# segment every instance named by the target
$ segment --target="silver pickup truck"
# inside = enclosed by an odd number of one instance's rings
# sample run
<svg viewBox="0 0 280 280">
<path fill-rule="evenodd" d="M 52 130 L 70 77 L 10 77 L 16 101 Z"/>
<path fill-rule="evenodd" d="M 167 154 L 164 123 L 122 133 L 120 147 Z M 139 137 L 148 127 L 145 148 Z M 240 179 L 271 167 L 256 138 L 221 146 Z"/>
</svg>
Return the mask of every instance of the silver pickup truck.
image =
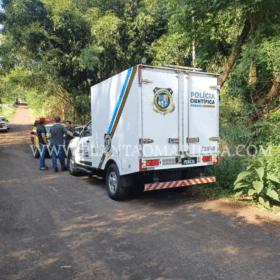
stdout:
<svg viewBox="0 0 280 280">
<path fill-rule="evenodd" d="M 3 131 L 7 132 L 10 127 L 9 121 L 3 116 L 0 116 L 0 131 Z"/>
</svg>

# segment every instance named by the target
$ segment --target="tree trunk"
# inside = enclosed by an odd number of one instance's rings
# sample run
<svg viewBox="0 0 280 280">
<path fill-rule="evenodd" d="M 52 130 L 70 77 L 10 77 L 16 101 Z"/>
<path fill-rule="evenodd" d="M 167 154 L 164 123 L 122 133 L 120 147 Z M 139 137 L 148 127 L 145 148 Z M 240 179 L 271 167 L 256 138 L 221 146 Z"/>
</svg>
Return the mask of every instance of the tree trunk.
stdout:
<svg viewBox="0 0 280 280">
<path fill-rule="evenodd" d="M 280 92 L 280 74 L 278 74 L 275 80 L 274 79 L 273 85 L 268 94 L 263 98 L 259 100 L 260 105 L 261 104 L 264 104 L 269 101 L 272 101 L 275 97 L 279 96 Z"/>
<path fill-rule="evenodd" d="M 231 70 L 235 60 L 239 52 L 241 47 L 244 43 L 250 31 L 250 24 L 249 20 L 246 19 L 245 24 L 242 31 L 241 35 L 239 37 L 237 42 L 232 51 L 228 61 L 226 64 L 225 68 L 220 79 L 219 80 L 219 85 L 222 87 L 226 80 Z"/>
<path fill-rule="evenodd" d="M 278 74 L 268 94 L 263 98 L 257 101 L 257 103 L 262 105 L 262 107 L 257 109 L 256 113 L 249 119 L 249 124 L 253 124 L 254 123 L 259 119 L 262 119 L 260 120 L 265 121 L 269 119 L 272 114 L 280 108 L 280 105 L 275 108 L 271 111 L 265 115 L 263 113 L 264 109 L 265 111 L 268 106 L 269 102 L 273 101 L 272 100 L 280 95 L 280 74 Z"/>
<path fill-rule="evenodd" d="M 251 44 L 253 44 L 255 39 L 256 33 L 256 31 L 258 27 L 258 25 L 256 13 L 252 13 L 250 20 L 251 38 Z M 254 61 L 253 59 L 250 66 L 249 81 L 249 85 L 252 85 L 256 83 L 257 79 L 257 69 L 255 65 L 254 66 Z"/>
<path fill-rule="evenodd" d="M 253 61 L 252 60 L 250 68 L 249 79 L 248 84 L 251 85 L 255 84 L 257 80 L 257 70 L 256 66 L 255 66 Z"/>
</svg>

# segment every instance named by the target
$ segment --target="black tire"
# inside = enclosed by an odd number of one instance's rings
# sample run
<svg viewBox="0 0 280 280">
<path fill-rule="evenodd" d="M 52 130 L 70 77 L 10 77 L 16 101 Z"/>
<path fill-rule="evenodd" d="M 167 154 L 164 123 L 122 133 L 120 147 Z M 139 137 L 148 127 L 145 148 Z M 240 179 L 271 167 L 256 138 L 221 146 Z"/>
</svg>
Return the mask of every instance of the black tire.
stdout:
<svg viewBox="0 0 280 280">
<path fill-rule="evenodd" d="M 77 175 L 78 174 L 77 167 L 74 156 L 73 156 L 71 152 L 68 153 L 67 163 L 67 167 L 69 171 L 69 173 L 73 176 Z"/>
<path fill-rule="evenodd" d="M 129 190 L 129 188 L 127 187 L 122 187 L 121 184 L 121 177 L 120 177 L 118 168 L 115 164 L 111 164 L 108 168 L 106 174 L 106 184 L 109 196 L 111 198 L 114 200 L 118 200 L 117 201 L 125 199 L 127 197 Z"/>
</svg>

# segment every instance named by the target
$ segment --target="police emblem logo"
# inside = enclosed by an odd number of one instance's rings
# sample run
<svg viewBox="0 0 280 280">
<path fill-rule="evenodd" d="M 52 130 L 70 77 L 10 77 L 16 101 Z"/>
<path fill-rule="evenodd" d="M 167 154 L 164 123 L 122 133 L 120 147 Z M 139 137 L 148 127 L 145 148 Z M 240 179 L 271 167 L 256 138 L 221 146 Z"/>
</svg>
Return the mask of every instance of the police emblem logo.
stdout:
<svg viewBox="0 0 280 280">
<path fill-rule="evenodd" d="M 162 88 L 155 88 L 154 91 L 154 102 L 152 103 L 153 107 L 153 110 L 158 113 L 160 113 L 164 115 L 171 113 L 175 110 L 175 106 L 173 102 L 173 95 L 172 97 L 173 91 L 169 88 L 166 89 Z"/>
<path fill-rule="evenodd" d="M 112 138 L 110 134 L 106 134 L 104 138 L 104 140 L 105 152 L 107 156 L 111 156 L 112 154 Z"/>
</svg>

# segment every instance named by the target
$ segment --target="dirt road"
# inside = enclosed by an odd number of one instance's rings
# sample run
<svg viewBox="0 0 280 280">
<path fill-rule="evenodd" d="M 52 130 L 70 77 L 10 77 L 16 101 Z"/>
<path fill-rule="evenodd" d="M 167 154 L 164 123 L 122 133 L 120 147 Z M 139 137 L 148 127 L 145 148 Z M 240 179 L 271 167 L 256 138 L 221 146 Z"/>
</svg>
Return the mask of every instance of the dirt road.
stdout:
<svg viewBox="0 0 280 280">
<path fill-rule="evenodd" d="M 130 197 L 127 201 L 117 202 L 109 199 L 103 180 L 87 176 L 73 177 L 67 172 L 54 173 L 51 168 L 48 172 L 39 171 L 39 159 L 34 159 L 29 145 L 31 126 L 27 108 L 21 105 L 13 121 L 11 132 L 0 134 L 0 279 L 43 279 L 64 280 L 68 279 L 87 280 L 121 279 L 125 280 L 158 279 L 164 280 L 171 279 L 227 279 L 280 280 L 280 223 L 276 215 L 268 214 L 266 218 L 254 210 L 247 209 L 242 217 L 242 206 L 233 209 L 224 202 L 202 202 L 200 196 L 189 191 L 183 193 L 169 192 L 150 192 L 137 197 Z M 260 222 L 254 225 L 246 218 L 247 214 Z M 51 160 L 47 158 L 46 163 L 50 168 Z M 266 224 L 270 217 L 274 222 Z"/>
</svg>

